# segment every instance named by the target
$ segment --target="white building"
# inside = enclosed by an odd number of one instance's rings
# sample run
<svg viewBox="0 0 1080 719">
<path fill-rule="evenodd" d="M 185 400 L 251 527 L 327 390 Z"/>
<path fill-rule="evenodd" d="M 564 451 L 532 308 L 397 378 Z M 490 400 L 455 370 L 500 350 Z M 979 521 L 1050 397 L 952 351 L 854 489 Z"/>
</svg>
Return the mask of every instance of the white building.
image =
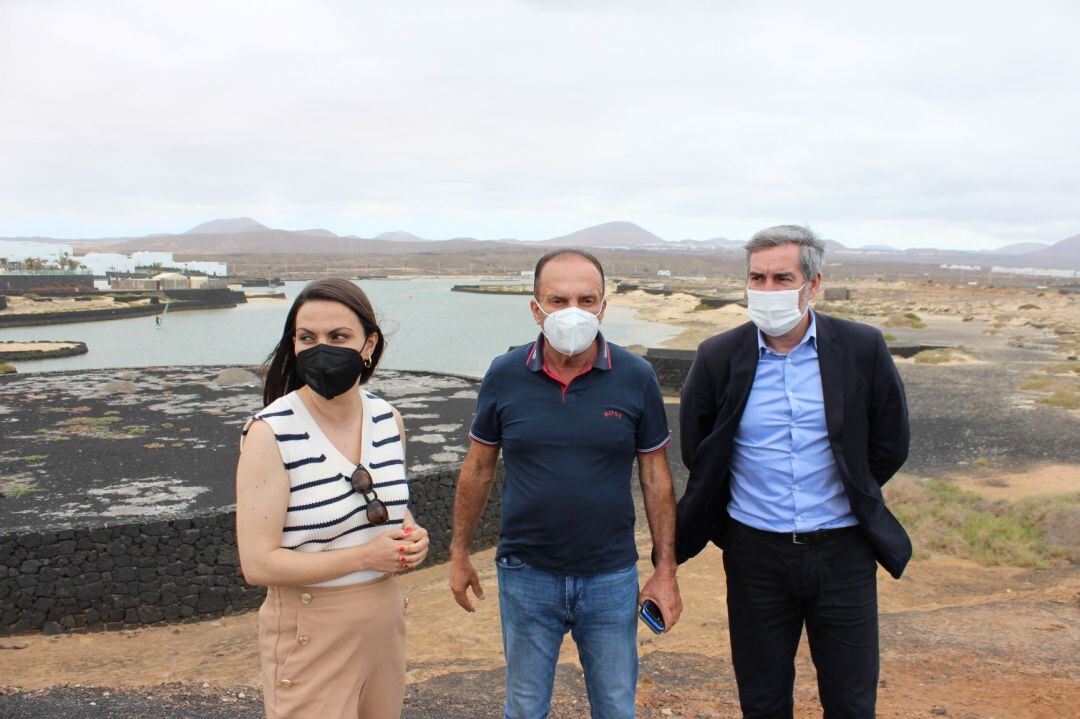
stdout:
<svg viewBox="0 0 1080 719">
<path fill-rule="evenodd" d="M 96 275 L 104 275 L 111 272 L 133 273 L 139 268 L 148 268 L 156 265 L 164 269 L 171 269 L 201 273 L 213 276 L 224 276 L 228 273 L 226 263 L 197 261 L 189 262 L 178 262 L 173 259 L 173 254 L 166 252 L 146 252 L 138 251 L 129 256 L 115 253 L 90 253 L 77 259 Z"/>
<path fill-rule="evenodd" d="M 171 252 L 136 251 L 130 255 L 115 253 L 91 252 L 76 258 L 72 244 L 6 240 L 0 240 L 0 260 L 12 263 L 33 259 L 52 264 L 58 264 L 61 258 L 66 255 L 76 260 L 95 275 L 104 275 L 110 272 L 127 273 L 135 272 L 139 268 L 160 267 L 204 274 L 211 276 L 227 276 L 227 267 L 226 263 L 201 261 L 181 262 L 175 261 Z"/>
<path fill-rule="evenodd" d="M 1001 274 L 1007 274 L 1029 276 L 1048 277 L 1060 279 L 1069 279 L 1080 278 L 1080 271 L 1075 270 L 1035 268 L 1027 267 L 1012 267 L 994 266 L 991 270 L 992 273 Z"/>
<path fill-rule="evenodd" d="M 223 277 L 227 275 L 227 263 L 200 261 L 190 261 L 188 262 L 174 262 L 171 266 L 191 272 L 197 272 L 212 276 L 221 276 Z"/>
<path fill-rule="evenodd" d="M 170 252 L 137 251 L 132 253 L 131 258 L 137 267 L 151 267 L 155 265 L 159 265 L 163 267 L 174 267 L 173 258 L 173 254 Z"/>
<path fill-rule="evenodd" d="M 16 240 L 0 240 L 0 259 L 9 263 L 22 262 L 30 258 L 56 264 L 63 255 L 74 256 L 73 246 L 60 243 L 35 242 Z"/>
<path fill-rule="evenodd" d="M 102 253 L 92 252 L 77 258 L 80 263 L 96 275 L 104 275 L 110 272 L 134 272 L 136 265 L 134 261 L 130 256 L 117 253 Z"/>
</svg>

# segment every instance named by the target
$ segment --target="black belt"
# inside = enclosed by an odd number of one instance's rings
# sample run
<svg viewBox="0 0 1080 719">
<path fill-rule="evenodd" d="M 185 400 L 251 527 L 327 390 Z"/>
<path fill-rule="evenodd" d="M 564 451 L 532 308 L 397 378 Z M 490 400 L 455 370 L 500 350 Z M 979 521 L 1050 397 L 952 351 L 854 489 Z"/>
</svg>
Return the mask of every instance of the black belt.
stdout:
<svg viewBox="0 0 1080 719">
<path fill-rule="evenodd" d="M 806 532 L 774 532 L 760 529 L 736 522 L 740 528 L 768 537 L 799 545 L 814 545 L 845 532 L 858 529 L 857 525 Z"/>
</svg>

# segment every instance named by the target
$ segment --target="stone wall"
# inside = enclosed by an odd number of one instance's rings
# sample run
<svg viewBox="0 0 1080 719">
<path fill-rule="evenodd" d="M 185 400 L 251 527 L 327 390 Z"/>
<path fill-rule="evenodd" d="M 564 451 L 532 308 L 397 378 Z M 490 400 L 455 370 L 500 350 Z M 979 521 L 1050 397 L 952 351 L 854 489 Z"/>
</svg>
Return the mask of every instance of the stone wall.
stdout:
<svg viewBox="0 0 1080 719">
<path fill-rule="evenodd" d="M 259 607 L 266 590 L 245 584 L 239 565 L 233 509 L 228 508 L 202 516 L 162 519 L 158 521 L 0 535 L 0 635 L 41 630 L 49 635 L 69 630 L 117 629 L 166 621 L 211 618 Z M 428 564 L 447 559 L 458 468 L 450 466 L 411 477 L 410 485 L 412 500 L 410 507 L 418 522 L 430 531 L 431 542 Z M 476 547 L 491 546 L 498 539 L 502 469 L 476 534 Z"/>
<path fill-rule="evenodd" d="M 745 299 L 739 296 L 733 297 L 720 297 L 704 296 L 698 295 L 700 305 L 710 309 L 721 308 L 733 304 L 737 304 L 745 306 Z"/>
<path fill-rule="evenodd" d="M 100 309 L 0 315 L 0 327 L 12 327 L 91 322 L 162 314 L 163 306 L 157 297 L 150 297 L 151 303 L 142 305 L 113 307 Z M 235 306 L 238 301 L 246 302 L 246 298 L 236 299 L 235 295 L 243 295 L 226 290 L 220 293 L 216 290 L 171 290 L 164 292 L 168 298 L 177 300 L 170 305 L 169 312 L 230 308 Z M 174 293 L 204 293 L 208 293 L 203 301 L 179 299 L 173 297 Z"/>
<path fill-rule="evenodd" d="M 850 300 L 852 296 L 850 288 L 836 287 L 827 287 L 824 291 L 824 301 L 845 301 Z"/>
<path fill-rule="evenodd" d="M 185 302 L 197 302 L 203 304 L 227 307 L 245 303 L 247 298 L 244 292 L 222 288 L 211 287 L 203 289 L 196 288 L 170 289 L 164 289 L 163 293 L 169 300 Z"/>
<path fill-rule="evenodd" d="M 0 275 L 0 290 L 29 291 L 39 288 L 64 288 L 94 290 L 94 277 L 89 274 L 71 274 L 59 273 L 54 275 L 44 274 L 23 275 L 4 273 Z"/>
<path fill-rule="evenodd" d="M 652 366 L 664 395 L 678 395 L 696 354 L 696 350 L 685 350 L 649 348 L 646 353 L 645 358 Z"/>
<path fill-rule="evenodd" d="M 40 340 L 23 343 L 0 341 L 0 362 L 17 362 L 77 356 L 88 353 L 88 346 L 82 341 L 56 341 Z M 61 345 L 47 349 L 32 349 L 17 351 L 9 350 L 5 347 L 15 344 L 42 345 Z"/>
</svg>

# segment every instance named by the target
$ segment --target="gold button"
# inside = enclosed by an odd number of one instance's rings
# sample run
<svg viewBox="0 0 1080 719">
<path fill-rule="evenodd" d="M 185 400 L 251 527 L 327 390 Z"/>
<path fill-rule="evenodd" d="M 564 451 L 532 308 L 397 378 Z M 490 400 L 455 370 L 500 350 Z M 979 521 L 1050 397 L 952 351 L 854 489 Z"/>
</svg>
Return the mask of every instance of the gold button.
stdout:
<svg viewBox="0 0 1080 719">
<path fill-rule="evenodd" d="M 286 689 L 293 687 L 293 682 L 287 679 L 283 679 L 279 681 L 278 687 Z"/>
<path fill-rule="evenodd" d="M 311 594 L 305 592 L 300 595 L 300 601 L 306 605 L 311 604 L 313 598 Z"/>
<path fill-rule="evenodd" d="M 302 646 L 307 646 L 310 642 L 310 638 L 307 634 L 302 634 L 297 639 L 298 643 Z"/>
</svg>

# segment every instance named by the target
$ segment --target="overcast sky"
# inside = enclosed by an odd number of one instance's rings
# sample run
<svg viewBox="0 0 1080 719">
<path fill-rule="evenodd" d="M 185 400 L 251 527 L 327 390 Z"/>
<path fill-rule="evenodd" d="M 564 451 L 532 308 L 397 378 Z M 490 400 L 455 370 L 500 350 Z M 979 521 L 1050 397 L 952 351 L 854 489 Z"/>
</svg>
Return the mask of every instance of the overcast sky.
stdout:
<svg viewBox="0 0 1080 719">
<path fill-rule="evenodd" d="M 851 246 L 874 244 L 982 249 L 1020 241 L 1052 242 L 1080 232 L 1080 3 L 1075 0 L 848 2 L 481 1 L 425 2 L 127 2 L 0 0 L 0 234 L 78 238 L 180 232 L 209 219 L 246 215 L 283 229 L 325 228 L 362 237 L 400 228 L 433 239 L 457 237 L 544 239 L 608 220 L 630 220 L 668 239 L 745 238 L 763 226 L 796 221 Z"/>
</svg>

